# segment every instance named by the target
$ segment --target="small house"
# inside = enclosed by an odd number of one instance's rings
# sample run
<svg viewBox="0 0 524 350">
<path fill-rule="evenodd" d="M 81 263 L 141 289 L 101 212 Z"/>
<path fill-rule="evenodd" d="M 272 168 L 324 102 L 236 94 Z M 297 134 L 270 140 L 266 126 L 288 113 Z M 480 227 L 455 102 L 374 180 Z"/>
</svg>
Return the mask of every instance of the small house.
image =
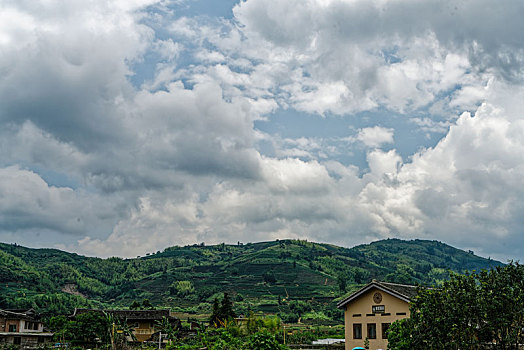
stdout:
<svg viewBox="0 0 524 350">
<path fill-rule="evenodd" d="M 159 330 L 157 324 L 160 321 L 165 317 L 174 329 L 180 328 L 180 320 L 172 314 L 170 310 L 166 309 L 156 310 L 100 310 L 77 308 L 72 316 L 73 317 L 80 314 L 90 312 L 104 312 L 111 315 L 116 319 L 126 322 L 128 327 L 131 329 L 138 342 L 151 341 L 157 337 Z"/>
<path fill-rule="evenodd" d="M 34 312 L 33 308 L 28 310 L 0 310 L 0 346 L 16 345 L 23 349 L 32 349 L 44 346 L 44 344 L 52 341 L 53 333 L 47 332 L 44 330 L 44 326 L 38 315 Z"/>
<path fill-rule="evenodd" d="M 345 350 L 351 350 L 357 347 L 364 347 L 364 343 L 366 339 L 369 341 L 369 350 L 387 350 L 387 332 L 389 327 L 394 321 L 405 318 L 410 317 L 409 302 L 417 293 L 417 287 L 415 286 L 383 282 L 373 281 L 338 303 L 337 307 L 344 310 L 345 332 Z"/>
</svg>

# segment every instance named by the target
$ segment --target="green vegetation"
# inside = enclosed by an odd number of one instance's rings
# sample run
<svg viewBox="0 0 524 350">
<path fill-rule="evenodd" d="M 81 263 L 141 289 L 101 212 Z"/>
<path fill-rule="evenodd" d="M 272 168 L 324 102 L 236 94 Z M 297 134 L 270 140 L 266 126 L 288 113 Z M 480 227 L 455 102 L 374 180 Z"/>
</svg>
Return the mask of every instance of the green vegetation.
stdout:
<svg viewBox="0 0 524 350">
<path fill-rule="evenodd" d="M 227 293 L 224 293 L 223 300 L 219 303 L 218 298 L 215 298 L 213 305 L 212 313 L 210 319 L 210 324 L 214 325 L 214 327 L 218 327 L 223 326 L 228 322 L 229 322 L 237 316 L 233 310 L 233 305 Z"/>
<path fill-rule="evenodd" d="M 195 334 L 182 327 L 175 330 L 167 318 L 157 321 L 154 330 L 163 332 L 163 338 L 168 341 L 165 348 L 169 350 L 186 349 L 198 349 L 205 348 L 219 350 L 284 350 L 289 349 L 283 343 L 283 330 L 279 319 L 275 317 L 261 318 L 253 314 L 241 325 L 232 318 L 226 321 L 220 321 L 220 327 L 211 326 L 202 328 Z M 77 315 L 74 320 L 61 315 L 50 318 L 48 322 L 49 327 L 55 334 L 56 341 L 79 349 L 94 346 L 98 348 L 129 349 L 129 340 L 134 339 L 131 330 L 125 320 L 115 319 L 110 315 L 97 312 L 90 312 Z M 142 348 L 157 348 L 156 342 L 154 345 L 143 344 Z M 226 300 L 222 302 L 222 306 L 227 309 L 230 302 Z"/>
<path fill-rule="evenodd" d="M 393 323 L 389 330 L 389 343 L 388 348 L 393 350 L 426 349 L 474 350 L 479 349 L 518 349 L 520 344 L 524 343 L 524 266 L 517 263 L 512 263 L 503 267 L 498 267 L 475 274 L 453 274 L 450 280 L 443 283 L 442 287 L 437 289 L 420 289 L 417 296 L 411 303 L 411 318 Z"/>
<path fill-rule="evenodd" d="M 56 341 L 64 342 L 66 341 L 72 344 L 96 343 L 98 341 L 109 343 L 111 335 L 112 320 L 107 316 L 100 313 L 91 312 L 79 315 L 73 320 L 68 319 L 62 315 L 51 317 L 47 323 L 47 325 L 55 334 Z"/>
<path fill-rule="evenodd" d="M 75 307 L 110 308 L 138 308 L 167 307 L 175 311 L 193 314 L 211 314 L 214 300 L 223 298 L 225 292 L 234 303 L 234 312 L 239 315 L 248 315 L 252 312 L 278 315 L 285 322 L 300 322 L 322 325 L 334 325 L 342 322 L 342 311 L 335 309 L 336 299 L 348 294 L 373 278 L 394 282 L 427 285 L 441 284 L 447 279 L 448 270 L 459 272 L 503 265 L 497 261 L 482 258 L 435 241 L 406 241 L 390 239 L 348 249 L 327 244 L 313 243 L 301 240 L 289 240 L 231 245 L 221 244 L 212 246 L 198 245 L 167 248 L 163 251 L 132 259 L 111 258 L 105 259 L 86 257 L 53 249 L 30 249 L 15 245 L 0 244 L 0 308 L 33 308 L 40 312 L 70 314 Z"/>
</svg>

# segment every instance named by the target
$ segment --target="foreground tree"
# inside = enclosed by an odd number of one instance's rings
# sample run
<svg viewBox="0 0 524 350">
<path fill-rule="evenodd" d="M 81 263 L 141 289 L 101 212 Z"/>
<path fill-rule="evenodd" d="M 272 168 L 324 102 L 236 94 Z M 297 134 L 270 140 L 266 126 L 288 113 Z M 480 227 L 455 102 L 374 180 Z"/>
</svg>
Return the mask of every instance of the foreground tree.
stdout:
<svg viewBox="0 0 524 350">
<path fill-rule="evenodd" d="M 411 301 L 411 319 L 394 322 L 389 331 L 388 348 L 393 350 L 416 349 L 462 349 L 482 349 L 486 347 L 493 349 L 518 349 L 518 344 L 524 342 L 524 266 L 517 263 L 510 263 L 509 265 L 482 272 L 478 274 L 451 275 L 450 279 L 440 289 L 420 289 L 418 295 Z"/>
</svg>

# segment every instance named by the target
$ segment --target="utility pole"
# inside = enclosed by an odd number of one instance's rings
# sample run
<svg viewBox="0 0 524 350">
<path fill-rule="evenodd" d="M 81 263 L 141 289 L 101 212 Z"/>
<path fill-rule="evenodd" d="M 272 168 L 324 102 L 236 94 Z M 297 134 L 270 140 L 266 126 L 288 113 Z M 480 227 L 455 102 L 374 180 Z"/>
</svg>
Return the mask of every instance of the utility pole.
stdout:
<svg viewBox="0 0 524 350">
<path fill-rule="evenodd" d="M 158 347 L 159 345 L 158 349 L 161 349 L 162 333 L 163 332 L 159 332 L 159 343 Z M 166 334 L 168 333 L 164 334 L 164 335 L 168 335 Z"/>
<path fill-rule="evenodd" d="M 111 338 L 111 344 L 112 350 L 115 350 L 114 334 L 115 328 L 115 324 L 113 321 L 112 325 Z"/>
</svg>

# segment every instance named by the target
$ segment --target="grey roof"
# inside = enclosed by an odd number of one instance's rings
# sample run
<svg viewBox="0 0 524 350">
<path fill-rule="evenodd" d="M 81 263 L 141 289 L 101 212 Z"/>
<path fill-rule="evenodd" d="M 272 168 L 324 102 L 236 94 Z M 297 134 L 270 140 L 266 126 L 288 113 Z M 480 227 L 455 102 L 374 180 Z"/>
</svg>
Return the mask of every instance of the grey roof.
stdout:
<svg viewBox="0 0 524 350">
<path fill-rule="evenodd" d="M 10 319 L 19 319 L 26 320 L 35 321 L 39 320 L 39 316 L 35 313 L 33 309 L 24 310 L 22 309 L 0 309 L 0 316 Z"/>
<path fill-rule="evenodd" d="M 377 282 L 379 283 L 383 286 L 390 289 L 407 298 L 407 299 L 411 299 L 415 296 L 417 295 L 417 291 L 418 287 L 417 286 L 409 285 L 398 284 L 385 282 Z"/>
<path fill-rule="evenodd" d="M 72 316 L 74 316 L 85 313 L 92 312 L 102 313 L 104 312 L 112 315 L 117 318 L 121 319 L 134 320 L 159 320 L 165 317 L 171 320 L 177 317 L 172 316 L 169 309 L 151 310 L 106 310 L 92 309 L 76 308 Z"/>
<path fill-rule="evenodd" d="M 357 298 L 372 288 L 376 288 L 396 297 L 404 301 L 409 302 L 417 293 L 418 286 L 398 284 L 385 282 L 374 280 L 362 288 L 341 301 L 337 305 L 338 308 L 342 308 L 348 303 Z"/>
</svg>

